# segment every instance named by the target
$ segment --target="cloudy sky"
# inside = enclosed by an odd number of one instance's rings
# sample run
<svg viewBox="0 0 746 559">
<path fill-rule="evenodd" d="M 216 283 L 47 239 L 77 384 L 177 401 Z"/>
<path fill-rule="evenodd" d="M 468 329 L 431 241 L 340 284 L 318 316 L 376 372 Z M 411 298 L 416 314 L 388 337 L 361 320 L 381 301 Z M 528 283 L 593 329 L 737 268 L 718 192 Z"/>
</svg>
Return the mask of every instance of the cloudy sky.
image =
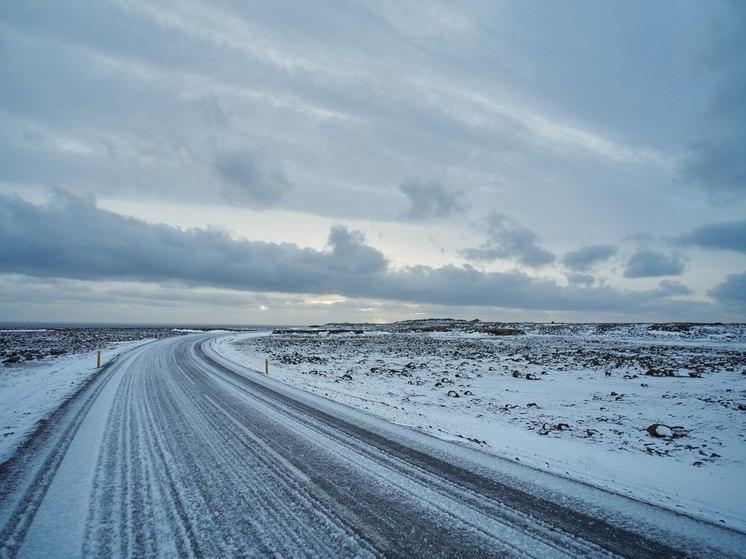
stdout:
<svg viewBox="0 0 746 559">
<path fill-rule="evenodd" d="M 54 321 L 299 324 L 337 320 L 375 321 L 432 316 L 514 320 L 746 320 L 746 3 L 721 1 L 420 2 L 380 1 L 271 2 L 166 0 L 57 1 L 9 0 L 0 11 L 0 321 Z"/>
</svg>

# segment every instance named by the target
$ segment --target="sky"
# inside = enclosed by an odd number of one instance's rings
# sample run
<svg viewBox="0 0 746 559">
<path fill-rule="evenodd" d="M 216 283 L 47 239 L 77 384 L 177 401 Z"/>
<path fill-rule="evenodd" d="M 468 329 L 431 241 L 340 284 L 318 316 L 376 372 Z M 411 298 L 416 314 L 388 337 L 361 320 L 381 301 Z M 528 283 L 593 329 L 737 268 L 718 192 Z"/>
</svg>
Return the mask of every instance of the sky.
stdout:
<svg viewBox="0 0 746 559">
<path fill-rule="evenodd" d="M 69 1 L 8 0 L 0 12 L 0 322 L 119 322 L 233 324 L 302 324 L 341 321 L 375 322 L 432 316 L 505 321 L 746 321 L 746 3 L 739 1 L 395 1 Z"/>
</svg>

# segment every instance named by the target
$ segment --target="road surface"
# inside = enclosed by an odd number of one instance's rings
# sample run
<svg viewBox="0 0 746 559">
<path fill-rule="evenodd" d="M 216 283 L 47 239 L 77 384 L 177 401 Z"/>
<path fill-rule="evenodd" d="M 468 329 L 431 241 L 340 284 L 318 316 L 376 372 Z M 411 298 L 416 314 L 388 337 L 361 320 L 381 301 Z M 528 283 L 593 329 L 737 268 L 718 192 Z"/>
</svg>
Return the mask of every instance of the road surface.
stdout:
<svg viewBox="0 0 746 559">
<path fill-rule="evenodd" d="M 47 421 L 12 459 L 0 466 L 0 557 L 145 556 L 298 556 L 503 557 L 624 556 L 628 557 L 739 556 L 745 548 L 743 535 L 514 465 L 484 465 L 486 460 L 470 462 L 469 450 L 385 423 L 286 386 L 220 358 L 209 349 L 213 335 L 201 334 L 150 342 L 123 355 L 100 371 Z"/>
</svg>

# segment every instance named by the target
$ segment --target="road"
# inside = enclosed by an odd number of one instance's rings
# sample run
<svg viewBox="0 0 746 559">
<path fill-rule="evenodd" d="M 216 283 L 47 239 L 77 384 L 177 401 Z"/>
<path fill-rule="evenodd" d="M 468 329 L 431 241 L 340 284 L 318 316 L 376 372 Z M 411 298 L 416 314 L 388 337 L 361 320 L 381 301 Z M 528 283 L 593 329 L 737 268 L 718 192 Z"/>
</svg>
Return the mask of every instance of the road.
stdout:
<svg viewBox="0 0 746 559">
<path fill-rule="evenodd" d="M 567 489 L 554 492 L 540 487 L 547 476 L 513 464 L 509 475 L 470 461 L 460 448 L 371 418 L 295 390 L 218 358 L 210 349 L 211 334 L 201 334 L 156 341 L 136 348 L 106 366 L 51 417 L 11 460 L 0 466 L 0 557 L 145 556 L 279 556 L 520 557 L 607 556 L 645 557 L 722 556 L 741 555 L 745 536 L 691 519 L 555 478 L 548 484 Z M 628 512 L 616 521 L 610 509 Z"/>
</svg>

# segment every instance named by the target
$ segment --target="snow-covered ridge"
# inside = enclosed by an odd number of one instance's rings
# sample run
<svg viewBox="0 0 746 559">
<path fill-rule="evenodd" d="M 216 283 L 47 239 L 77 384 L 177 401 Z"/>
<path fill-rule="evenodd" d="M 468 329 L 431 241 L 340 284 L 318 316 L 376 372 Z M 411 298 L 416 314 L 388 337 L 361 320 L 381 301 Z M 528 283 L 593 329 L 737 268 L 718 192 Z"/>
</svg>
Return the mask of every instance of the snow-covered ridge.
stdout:
<svg viewBox="0 0 746 559">
<path fill-rule="evenodd" d="M 496 336 L 524 335 L 573 336 L 654 341 L 674 340 L 719 341 L 746 343 L 746 323 L 695 323 L 679 322 L 657 323 L 570 323 L 498 322 L 441 318 L 398 321 L 391 323 L 330 323 L 299 328 L 277 329 L 276 333 L 323 334 L 331 334 L 385 332 L 453 332 L 475 334 L 488 334 Z"/>
</svg>

